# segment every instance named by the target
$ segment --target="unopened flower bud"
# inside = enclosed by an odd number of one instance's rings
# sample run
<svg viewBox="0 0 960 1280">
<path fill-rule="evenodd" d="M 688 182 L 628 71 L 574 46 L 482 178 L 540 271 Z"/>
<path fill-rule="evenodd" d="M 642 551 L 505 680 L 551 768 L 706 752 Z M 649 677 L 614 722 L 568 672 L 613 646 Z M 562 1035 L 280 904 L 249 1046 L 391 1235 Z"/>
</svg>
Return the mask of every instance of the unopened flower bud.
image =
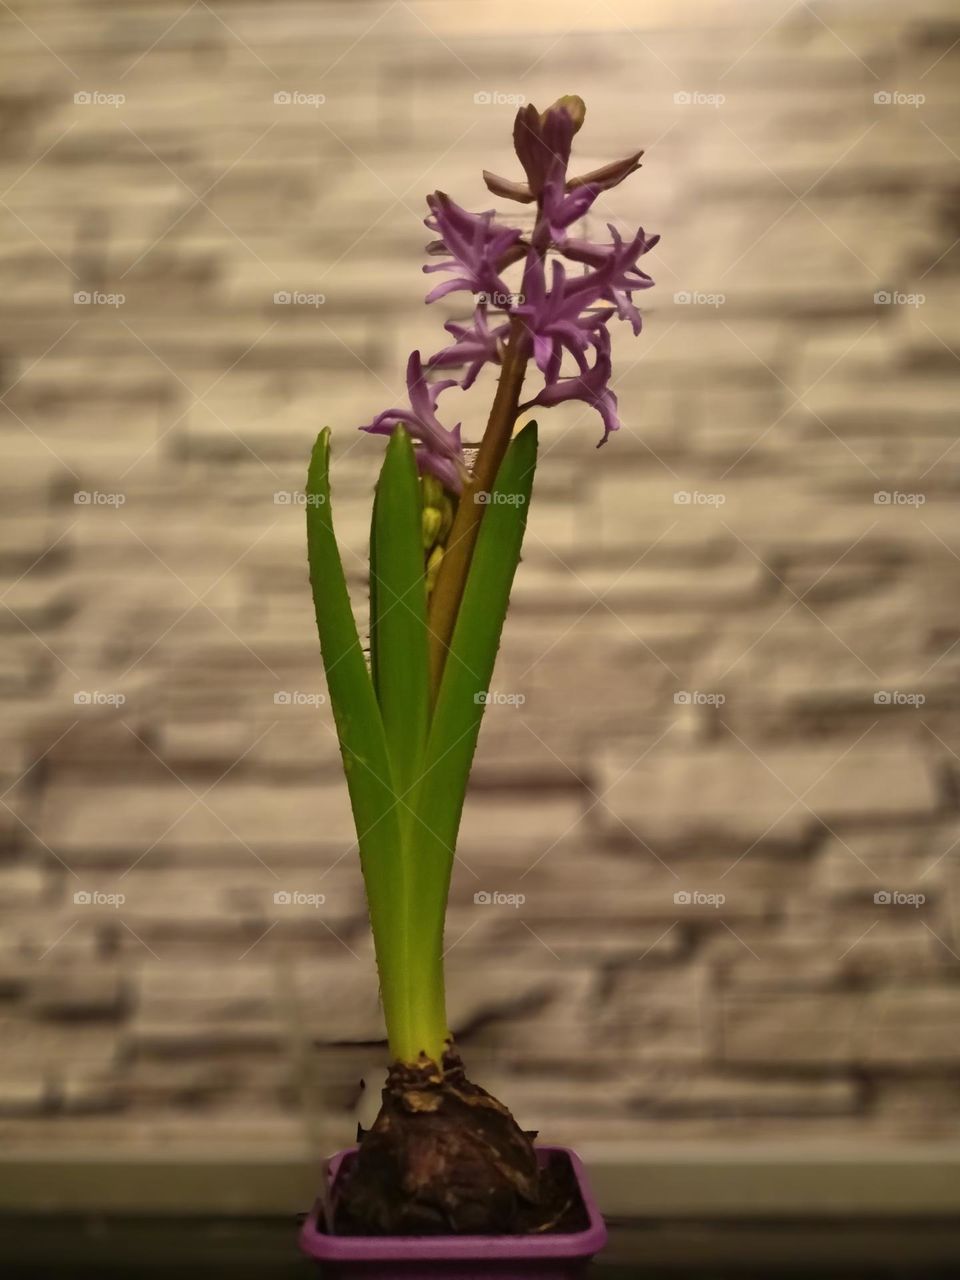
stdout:
<svg viewBox="0 0 960 1280">
<path fill-rule="evenodd" d="M 425 474 L 422 479 L 422 494 L 424 507 L 440 507 L 444 494 L 443 485 L 437 477 L 431 474 Z"/>
<path fill-rule="evenodd" d="M 442 545 L 446 540 L 452 526 L 454 511 L 453 501 L 438 478 L 428 473 L 422 479 L 422 497 L 423 501 L 422 522 L 422 532 L 424 549 L 428 551 L 437 543 Z"/>
<path fill-rule="evenodd" d="M 560 108 L 566 111 L 574 125 L 574 133 L 578 132 L 584 123 L 586 108 L 583 99 L 576 95 L 565 95 L 558 98 L 546 112 L 541 113 L 540 118 L 542 122 L 546 120 L 549 111 Z"/>
<path fill-rule="evenodd" d="M 422 510 L 422 537 L 424 550 L 429 551 L 437 541 L 443 520 L 442 512 L 436 507 L 428 506 Z"/>
<path fill-rule="evenodd" d="M 426 590 L 428 595 L 432 592 L 436 584 L 437 577 L 443 557 L 444 552 L 442 547 L 438 545 L 433 550 L 428 559 L 426 567 Z"/>
</svg>

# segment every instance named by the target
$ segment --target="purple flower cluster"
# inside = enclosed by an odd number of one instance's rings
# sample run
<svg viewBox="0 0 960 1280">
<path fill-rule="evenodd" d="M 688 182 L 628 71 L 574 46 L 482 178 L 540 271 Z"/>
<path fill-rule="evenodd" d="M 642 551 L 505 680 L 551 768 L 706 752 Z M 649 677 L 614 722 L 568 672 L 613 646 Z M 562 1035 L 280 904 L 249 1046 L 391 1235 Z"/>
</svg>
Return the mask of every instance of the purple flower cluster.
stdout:
<svg viewBox="0 0 960 1280">
<path fill-rule="evenodd" d="M 459 494 L 466 474 L 459 424 L 449 431 L 436 419 L 439 393 L 453 385 L 468 388 L 485 365 L 502 363 L 509 333 L 526 334 L 545 386 L 518 411 L 579 399 L 597 409 L 605 428 L 601 444 L 620 426 L 616 397 L 609 385 L 611 367 L 608 322 L 614 315 L 629 322 L 635 335 L 641 331 L 641 317 L 632 295 L 654 283 L 636 264 L 660 239 L 640 231 L 626 242 L 611 224 L 609 244 L 569 237 L 567 230 L 583 217 L 601 192 L 616 186 L 640 166 L 640 152 L 576 178 L 566 176 L 573 137 L 583 122 L 585 107 L 579 98 L 567 96 L 541 114 L 529 103 L 516 114 L 513 143 L 526 178 L 525 184 L 484 172 L 485 185 L 496 195 L 523 203 L 536 203 L 536 220 L 530 236 L 501 222 L 494 210 L 471 214 L 440 191 L 428 197 L 427 227 L 438 237 L 426 248 L 444 259 L 422 269 L 448 274 L 426 297 L 428 303 L 455 291 L 468 291 L 477 299 L 470 323 L 447 322 L 445 328 L 454 340 L 423 364 L 419 352 L 412 352 L 406 369 L 410 407 L 385 410 L 362 430 L 388 435 L 402 423 L 417 443 L 420 470 L 438 477 L 448 490 Z M 512 293 L 502 274 L 520 260 L 524 264 L 520 293 Z M 436 370 L 459 370 L 460 377 L 429 383 L 428 375 Z M 562 258 L 583 267 L 580 273 L 568 272 Z M 562 370 L 565 355 L 573 362 L 567 377 Z"/>
</svg>

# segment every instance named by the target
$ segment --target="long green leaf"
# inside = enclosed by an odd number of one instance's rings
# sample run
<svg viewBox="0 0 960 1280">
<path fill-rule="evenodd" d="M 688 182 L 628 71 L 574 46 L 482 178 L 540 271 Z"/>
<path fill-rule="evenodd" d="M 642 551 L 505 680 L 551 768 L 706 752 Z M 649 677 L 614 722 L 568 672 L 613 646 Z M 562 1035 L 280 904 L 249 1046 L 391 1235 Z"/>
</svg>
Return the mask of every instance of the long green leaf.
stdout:
<svg viewBox="0 0 960 1280">
<path fill-rule="evenodd" d="M 400 855 L 402 839 L 390 759 L 380 711 L 360 643 L 333 526 L 329 482 L 329 429 L 320 433 L 311 457 L 306 492 L 307 533 L 310 575 L 323 660 L 356 827 L 369 910 L 376 946 L 382 993 L 391 1045 L 406 1043 L 405 1003 L 397 988 L 402 981 L 402 953 L 407 930 L 404 905 L 408 900 L 404 859 Z"/>
<path fill-rule="evenodd" d="M 393 774 L 401 795 L 409 789 L 420 773 L 430 713 L 427 608 L 422 537 L 422 499 L 410 433 L 398 426 L 389 442 L 376 490 L 371 543 L 371 660 Z"/>
</svg>

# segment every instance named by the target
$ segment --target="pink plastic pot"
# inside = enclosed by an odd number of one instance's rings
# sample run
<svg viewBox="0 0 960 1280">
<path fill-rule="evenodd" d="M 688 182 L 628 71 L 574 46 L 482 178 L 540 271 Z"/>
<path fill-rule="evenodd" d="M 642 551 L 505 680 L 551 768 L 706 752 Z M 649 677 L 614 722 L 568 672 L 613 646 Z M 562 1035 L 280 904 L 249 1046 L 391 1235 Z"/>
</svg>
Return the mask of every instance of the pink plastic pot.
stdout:
<svg viewBox="0 0 960 1280">
<path fill-rule="evenodd" d="M 567 1148 L 546 1146 L 537 1149 L 542 1166 L 555 1157 L 568 1161 L 576 1180 L 588 1219 L 588 1227 L 579 1232 L 516 1236 L 427 1236 L 368 1237 L 338 1236 L 328 1233 L 325 1204 L 335 1204 L 338 1180 L 357 1150 L 353 1147 L 340 1152 L 330 1160 L 327 1172 L 328 1192 L 317 1204 L 303 1225 L 300 1237 L 301 1249 L 310 1257 L 324 1264 L 322 1275 L 330 1280 L 397 1280 L 402 1277 L 442 1280 L 504 1280 L 570 1280 L 584 1275 L 588 1261 L 606 1245 L 607 1231 L 588 1185 L 583 1167 L 575 1153 Z"/>
</svg>

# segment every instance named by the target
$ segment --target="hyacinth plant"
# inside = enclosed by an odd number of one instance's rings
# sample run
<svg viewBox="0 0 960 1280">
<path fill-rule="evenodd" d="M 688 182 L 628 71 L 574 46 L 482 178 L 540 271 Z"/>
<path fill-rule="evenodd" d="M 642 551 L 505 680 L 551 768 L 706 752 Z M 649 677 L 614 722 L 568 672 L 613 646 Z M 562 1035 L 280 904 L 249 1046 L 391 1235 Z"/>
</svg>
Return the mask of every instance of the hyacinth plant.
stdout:
<svg viewBox="0 0 960 1280">
<path fill-rule="evenodd" d="M 603 443 L 620 425 L 611 374 L 609 322 L 618 317 L 639 334 L 642 320 L 633 296 L 653 283 L 637 264 L 658 240 L 639 231 L 627 240 L 611 225 L 608 243 L 579 238 L 571 232 L 600 195 L 639 169 L 641 152 L 577 177 L 567 175 L 572 142 L 584 119 L 584 103 L 570 95 L 541 113 L 528 104 L 517 113 L 513 139 L 524 181 L 483 173 L 492 194 L 532 207 L 523 229 L 492 211 L 470 213 L 440 191 L 428 197 L 431 262 L 423 271 L 442 276 L 425 298 L 428 304 L 455 292 L 472 297 L 472 316 L 445 324 L 452 341 L 427 359 L 412 351 L 405 371 L 409 403 L 383 411 L 361 430 L 389 437 L 373 503 L 370 554 L 369 664 L 357 629 L 331 520 L 328 430 L 319 436 L 309 469 L 307 511 L 309 564 L 322 652 L 354 817 L 375 947 L 391 1063 L 380 1114 L 363 1139 L 341 1212 L 343 1230 L 367 1233 L 540 1230 L 550 1217 L 530 1140 L 503 1105 L 467 1079 L 452 1044 L 444 999 L 443 933 L 451 870 L 468 778 L 525 528 L 537 457 L 537 427 L 529 413 L 574 399 L 599 413 Z M 464 445 L 460 425 L 442 425 L 451 387 L 470 388 L 488 365 L 500 369 L 486 428 L 477 446 Z"/>
</svg>

